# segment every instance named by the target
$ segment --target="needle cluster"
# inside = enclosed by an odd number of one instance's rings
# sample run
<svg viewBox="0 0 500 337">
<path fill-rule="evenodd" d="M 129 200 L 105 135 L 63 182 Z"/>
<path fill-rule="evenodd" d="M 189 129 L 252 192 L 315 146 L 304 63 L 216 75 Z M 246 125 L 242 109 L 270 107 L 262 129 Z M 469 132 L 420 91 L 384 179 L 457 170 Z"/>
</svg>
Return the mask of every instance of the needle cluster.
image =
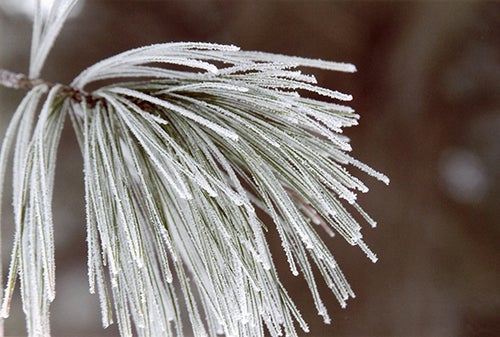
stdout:
<svg viewBox="0 0 500 337">
<path fill-rule="evenodd" d="M 359 116 L 343 102 L 353 99 L 350 95 L 318 86 L 315 76 L 302 73 L 303 67 L 353 73 L 355 66 L 348 64 L 242 50 L 234 46 L 203 43 L 166 43 L 131 50 L 104 60 L 86 69 L 68 86 L 34 83 L 14 115 L 5 137 L 0 157 L 0 184 L 3 178 L 13 148 L 13 198 L 15 225 L 11 265 L 1 313 L 6 318 L 16 279 L 20 280 L 29 336 L 50 336 L 49 306 L 55 295 L 54 238 L 51 205 L 57 149 L 64 121 L 69 116 L 78 139 L 84 161 L 89 282 L 91 292 L 99 295 L 104 327 L 116 321 L 123 336 L 183 336 L 182 311 L 187 307 L 187 316 L 195 336 L 264 336 L 266 330 L 273 336 L 297 336 L 295 325 L 308 332 L 308 327 L 280 280 L 266 240 L 266 231 L 278 231 L 291 274 L 304 276 L 318 313 L 329 324 L 330 319 L 317 289 L 313 263 L 343 308 L 354 294 L 335 260 L 318 233 L 318 229 L 339 234 L 351 244 L 360 247 L 374 263 L 377 258 L 362 240 L 361 227 L 350 211 L 356 211 L 372 226 L 377 225 L 356 202 L 357 192 L 367 192 L 368 188 L 346 169 L 350 164 L 388 184 L 389 179 L 350 156 L 351 146 L 342 129 L 358 124 Z M 50 48 L 67 14 L 76 1 L 59 1 L 47 17 L 36 14 L 30 78 L 37 78 Z M 99 88 L 87 94 L 85 90 L 91 83 Z"/>
</svg>

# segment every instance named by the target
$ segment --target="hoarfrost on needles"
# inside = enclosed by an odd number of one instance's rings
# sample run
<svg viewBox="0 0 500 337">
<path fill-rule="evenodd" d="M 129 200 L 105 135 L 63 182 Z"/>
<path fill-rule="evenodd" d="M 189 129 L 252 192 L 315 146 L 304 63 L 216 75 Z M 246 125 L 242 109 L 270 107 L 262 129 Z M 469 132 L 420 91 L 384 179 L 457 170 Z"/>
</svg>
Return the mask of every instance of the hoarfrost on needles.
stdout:
<svg viewBox="0 0 500 337">
<path fill-rule="evenodd" d="M 375 263 L 376 256 L 363 241 L 360 226 L 348 209 L 355 209 L 372 227 L 377 224 L 356 204 L 357 192 L 367 192 L 368 188 L 348 171 L 345 165 L 351 165 L 388 184 L 387 177 L 348 155 L 351 147 L 342 129 L 357 124 L 359 117 L 353 109 L 336 101 L 350 101 L 353 96 L 318 86 L 314 76 L 302 72 L 304 67 L 353 73 L 355 67 L 349 64 L 266 53 L 242 51 L 234 46 L 192 42 L 160 44 L 134 49 L 104 60 L 85 70 L 69 86 L 40 84 L 33 87 L 20 104 L 7 130 L 0 156 L 0 184 L 4 181 L 9 155 L 13 147 L 13 196 L 15 231 L 10 269 L 1 314 L 7 317 L 15 283 L 19 277 L 30 337 L 50 335 L 49 306 L 55 295 L 54 253 L 51 206 L 57 148 L 66 114 L 71 120 L 83 155 L 87 226 L 88 272 L 90 291 L 98 293 L 104 327 L 117 320 L 121 336 L 131 336 L 134 330 L 140 336 L 182 336 L 181 308 L 185 307 L 195 336 L 264 336 L 265 329 L 273 336 L 296 336 L 295 323 L 305 332 L 309 328 L 280 280 L 266 238 L 266 231 L 277 230 L 292 274 L 304 276 L 318 313 L 327 324 L 331 320 L 319 294 L 313 262 L 342 307 L 354 294 L 333 256 L 319 235 L 318 228 L 333 237 L 336 232 L 359 248 Z M 35 15 L 30 76 L 36 79 L 64 20 L 76 1 L 60 0 L 47 16 Z M 102 80 L 112 83 L 87 93 L 88 84 Z M 323 95 L 323 100 L 308 98 L 308 93 Z"/>
</svg>

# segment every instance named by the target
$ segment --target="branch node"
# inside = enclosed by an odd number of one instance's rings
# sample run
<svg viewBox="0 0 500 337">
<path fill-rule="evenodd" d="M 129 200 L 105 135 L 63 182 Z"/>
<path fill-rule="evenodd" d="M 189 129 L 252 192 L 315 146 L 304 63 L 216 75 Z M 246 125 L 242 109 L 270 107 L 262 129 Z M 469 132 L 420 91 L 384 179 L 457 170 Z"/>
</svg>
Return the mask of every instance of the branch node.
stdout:
<svg viewBox="0 0 500 337">
<path fill-rule="evenodd" d="M 32 79 L 24 74 L 20 73 L 15 73 L 4 69 L 0 69 L 0 85 L 8 88 L 24 90 L 30 90 L 36 86 L 44 84 L 51 88 L 56 84 L 51 83 L 41 79 Z M 67 95 L 73 100 L 80 103 L 84 101 L 88 103 L 91 107 L 95 106 L 99 99 L 81 89 L 65 85 L 62 88 L 61 93 Z"/>
</svg>

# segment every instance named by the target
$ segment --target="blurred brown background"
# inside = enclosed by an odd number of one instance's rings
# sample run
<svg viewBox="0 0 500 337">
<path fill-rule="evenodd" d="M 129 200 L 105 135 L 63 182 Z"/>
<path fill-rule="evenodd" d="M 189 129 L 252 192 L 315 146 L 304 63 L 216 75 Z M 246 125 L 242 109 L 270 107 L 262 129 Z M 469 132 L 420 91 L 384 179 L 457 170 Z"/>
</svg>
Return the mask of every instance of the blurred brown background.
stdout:
<svg viewBox="0 0 500 337">
<path fill-rule="evenodd" d="M 328 242 L 358 296 L 342 311 L 333 297 L 325 288 L 322 292 L 334 321 L 327 327 L 316 314 L 304 282 L 299 278 L 288 277 L 286 265 L 280 271 L 291 294 L 296 300 L 312 330 L 309 336 L 500 336 L 500 207 L 500 2 L 428 2 L 342 1 L 154 1 L 82 0 L 78 14 L 68 22 L 48 59 L 43 76 L 47 80 L 67 83 L 86 67 L 103 58 L 134 47 L 167 41 L 205 41 L 234 44 L 247 49 L 351 62 L 358 66 L 357 74 L 315 73 L 323 86 L 354 94 L 353 106 L 362 117 L 361 125 L 345 131 L 352 139 L 354 156 L 391 177 L 389 188 L 370 178 L 364 179 L 372 190 L 361 198 L 361 204 L 380 223 L 376 230 L 365 228 L 366 241 L 379 257 L 379 263 L 371 264 L 358 249 L 352 248 L 337 237 Z M 55 199 L 57 274 L 57 297 L 52 306 L 53 336 L 117 336 L 116 326 L 101 330 L 97 297 L 87 292 L 85 225 L 81 158 L 69 123 L 60 146 Z M 31 20 L 14 6 L 30 1 L 0 0 L 0 67 L 27 73 Z M 1 87 L 0 92 L 0 134 L 4 129 L 23 94 Z M 7 335 L 25 335 L 24 319 L 17 301 L 6 325 Z M 9 212 L 4 212 L 3 243 L 4 268 L 10 255 L 12 231 Z"/>
</svg>

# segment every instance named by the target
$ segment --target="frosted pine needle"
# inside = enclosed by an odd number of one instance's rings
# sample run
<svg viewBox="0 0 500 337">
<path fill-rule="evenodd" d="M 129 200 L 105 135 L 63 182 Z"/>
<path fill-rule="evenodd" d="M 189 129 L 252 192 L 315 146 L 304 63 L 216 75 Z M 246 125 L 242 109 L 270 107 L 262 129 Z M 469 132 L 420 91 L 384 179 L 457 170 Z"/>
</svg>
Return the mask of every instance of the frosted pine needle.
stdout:
<svg viewBox="0 0 500 337">
<path fill-rule="evenodd" d="M 24 78 L 23 86 L 31 88 L 14 115 L 5 137 L 0 156 L 0 184 L 4 180 L 9 154 L 13 148 L 13 197 L 15 228 L 10 269 L 1 314 L 7 318 L 15 283 L 19 277 L 29 337 L 50 335 L 49 306 L 55 295 L 54 248 L 51 205 L 57 148 L 66 114 L 70 116 L 83 155 L 87 224 L 88 268 L 90 291 L 98 293 L 104 327 L 116 321 L 122 336 L 180 336 L 184 335 L 181 311 L 187 309 L 189 323 L 196 336 L 264 336 L 266 329 L 271 336 L 297 336 L 296 327 L 308 332 L 308 326 L 281 282 L 266 240 L 267 231 L 277 231 L 292 274 L 304 276 L 319 315 L 329 324 L 330 318 L 319 294 L 313 263 L 342 307 L 354 294 L 335 260 L 317 232 L 324 230 L 331 236 L 339 234 L 352 245 L 357 245 L 374 263 L 377 258 L 362 239 L 361 226 L 350 212 L 355 210 L 371 226 L 377 225 L 357 203 L 357 193 L 369 191 L 363 183 L 347 171 L 349 164 L 388 184 L 388 178 L 348 155 L 351 147 L 342 129 L 358 124 L 359 115 L 343 103 L 352 99 L 351 95 L 318 86 L 314 75 L 301 73 L 304 67 L 346 72 L 355 72 L 355 66 L 349 64 L 257 52 L 245 52 L 234 46 L 204 43 L 166 43 L 134 49 L 104 60 L 85 70 L 67 87 Z M 35 16 L 30 75 L 37 77 L 67 14 L 76 1 L 59 1 L 47 17 Z M 103 80 L 110 84 L 87 93 L 87 85 Z"/>
</svg>

